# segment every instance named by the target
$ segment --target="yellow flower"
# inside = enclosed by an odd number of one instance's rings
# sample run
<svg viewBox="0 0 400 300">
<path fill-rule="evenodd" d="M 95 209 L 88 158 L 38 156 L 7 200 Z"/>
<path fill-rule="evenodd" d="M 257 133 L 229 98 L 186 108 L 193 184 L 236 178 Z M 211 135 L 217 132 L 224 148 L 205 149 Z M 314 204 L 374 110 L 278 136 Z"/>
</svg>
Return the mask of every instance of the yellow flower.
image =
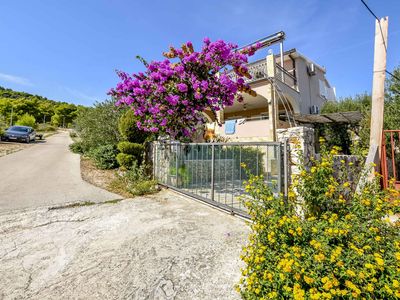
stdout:
<svg viewBox="0 0 400 300">
<path fill-rule="evenodd" d="M 374 266 L 372 264 L 368 263 L 367 262 L 364 266 L 368 269 L 374 269 Z"/>
<path fill-rule="evenodd" d="M 325 260 L 325 255 L 322 253 L 318 253 L 320 254 L 314 255 L 314 259 L 318 262 L 323 262 L 321 261 Z"/>
<path fill-rule="evenodd" d="M 293 295 L 295 300 L 302 300 L 306 298 L 304 298 L 305 294 L 305 291 L 302 289 L 301 288 L 299 284 L 297 282 L 295 285 L 294 283 L 293 291 Z"/>
<path fill-rule="evenodd" d="M 276 298 L 278 294 L 276 293 L 278 292 L 272 292 L 268 293 L 268 299 L 272 299 Z"/>
<path fill-rule="evenodd" d="M 393 280 L 393 286 L 394 288 L 398 288 L 400 285 L 399 286 L 399 281 L 397 280 Z"/>
<path fill-rule="evenodd" d="M 314 281 L 314 279 L 305 275 L 303 277 L 304 281 L 308 284 L 312 284 Z"/>
<path fill-rule="evenodd" d="M 369 292 L 373 292 L 374 290 L 374 289 L 373 285 L 369 283 L 370 284 L 367 284 L 366 290 Z"/>
</svg>

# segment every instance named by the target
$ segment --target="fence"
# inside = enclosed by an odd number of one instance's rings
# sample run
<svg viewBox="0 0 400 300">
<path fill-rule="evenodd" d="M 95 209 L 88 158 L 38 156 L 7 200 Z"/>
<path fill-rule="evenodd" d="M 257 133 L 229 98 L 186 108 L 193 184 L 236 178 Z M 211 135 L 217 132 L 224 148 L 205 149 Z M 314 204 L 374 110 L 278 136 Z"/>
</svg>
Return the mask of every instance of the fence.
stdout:
<svg viewBox="0 0 400 300">
<path fill-rule="evenodd" d="M 383 187 L 388 189 L 390 180 L 394 181 L 393 183 L 395 188 L 400 190 L 400 130 L 384 130 L 382 138 L 381 155 L 381 170 L 383 177 Z"/>
<path fill-rule="evenodd" d="M 227 210 L 245 216 L 247 215 L 241 199 L 245 193 L 243 182 L 249 177 L 241 164 L 246 164 L 247 172 L 256 175 L 263 175 L 266 183 L 277 193 L 282 191 L 284 182 L 283 161 L 282 147 L 280 143 L 267 142 L 247 143 L 196 143 L 158 142 L 153 144 L 154 176 L 159 183 Z"/>
</svg>

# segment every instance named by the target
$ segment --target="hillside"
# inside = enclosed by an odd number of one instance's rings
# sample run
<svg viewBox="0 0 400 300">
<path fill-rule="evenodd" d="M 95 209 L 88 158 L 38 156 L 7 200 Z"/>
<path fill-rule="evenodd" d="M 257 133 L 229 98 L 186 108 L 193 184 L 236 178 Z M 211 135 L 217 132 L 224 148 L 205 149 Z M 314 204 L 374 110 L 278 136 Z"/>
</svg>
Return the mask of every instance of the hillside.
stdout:
<svg viewBox="0 0 400 300">
<path fill-rule="evenodd" d="M 37 123 L 51 123 L 56 126 L 59 126 L 71 124 L 76 115 L 76 112 L 79 106 L 64 102 L 52 100 L 42 96 L 29 94 L 30 93 L 16 91 L 9 89 L 0 86 L 0 127 L 2 124 L 9 125 L 12 120 L 13 125 L 23 114 L 28 114 L 34 117 Z"/>
</svg>

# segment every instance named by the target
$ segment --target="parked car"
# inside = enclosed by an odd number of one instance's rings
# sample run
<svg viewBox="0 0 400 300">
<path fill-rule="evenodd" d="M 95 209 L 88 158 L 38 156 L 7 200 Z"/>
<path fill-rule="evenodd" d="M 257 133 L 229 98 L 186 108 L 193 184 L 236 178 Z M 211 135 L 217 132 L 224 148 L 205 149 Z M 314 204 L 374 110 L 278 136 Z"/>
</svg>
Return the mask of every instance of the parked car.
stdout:
<svg viewBox="0 0 400 300">
<path fill-rule="evenodd" d="M 12 126 L 8 128 L 5 132 L 3 136 L 3 139 L 7 141 L 22 141 L 28 143 L 32 142 L 30 141 L 35 141 L 36 137 L 36 132 L 32 127 L 26 126 L 19 126 L 15 125 L 17 126 Z"/>
</svg>

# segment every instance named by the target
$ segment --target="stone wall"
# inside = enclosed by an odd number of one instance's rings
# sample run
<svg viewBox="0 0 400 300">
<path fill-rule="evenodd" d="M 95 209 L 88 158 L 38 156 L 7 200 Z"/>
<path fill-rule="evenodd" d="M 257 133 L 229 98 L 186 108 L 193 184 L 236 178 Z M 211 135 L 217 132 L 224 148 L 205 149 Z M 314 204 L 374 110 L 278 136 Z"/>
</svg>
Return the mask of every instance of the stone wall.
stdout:
<svg viewBox="0 0 400 300">
<path fill-rule="evenodd" d="M 282 143 L 287 142 L 288 150 L 288 161 L 289 181 L 293 174 L 298 174 L 299 170 L 298 166 L 302 163 L 309 164 L 311 158 L 315 156 L 315 146 L 314 129 L 307 127 L 291 127 L 293 128 L 282 129 L 278 129 L 277 132 L 278 141 Z"/>
</svg>

